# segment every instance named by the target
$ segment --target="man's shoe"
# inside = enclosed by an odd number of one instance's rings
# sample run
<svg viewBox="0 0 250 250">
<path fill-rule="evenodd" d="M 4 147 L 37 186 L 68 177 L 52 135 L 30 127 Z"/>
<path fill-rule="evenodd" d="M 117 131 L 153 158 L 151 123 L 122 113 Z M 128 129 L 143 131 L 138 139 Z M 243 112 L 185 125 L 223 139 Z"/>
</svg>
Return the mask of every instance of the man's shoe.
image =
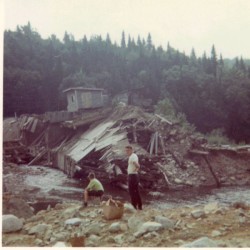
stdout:
<svg viewBox="0 0 250 250">
<path fill-rule="evenodd" d="M 85 206 L 83 207 L 85 207 L 89 206 L 88 205 L 87 201 L 86 203 L 85 201 L 83 205 Z"/>
</svg>

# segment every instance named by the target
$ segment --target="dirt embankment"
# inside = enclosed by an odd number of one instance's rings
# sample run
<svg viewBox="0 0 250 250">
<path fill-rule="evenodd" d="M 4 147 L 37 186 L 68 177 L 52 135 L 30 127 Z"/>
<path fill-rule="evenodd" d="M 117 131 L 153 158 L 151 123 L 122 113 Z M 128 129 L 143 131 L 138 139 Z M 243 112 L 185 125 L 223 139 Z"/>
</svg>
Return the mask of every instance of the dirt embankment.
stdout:
<svg viewBox="0 0 250 250">
<path fill-rule="evenodd" d="M 24 220 L 23 228 L 17 232 L 3 234 L 2 241 L 3 246 L 53 246 L 56 244 L 70 246 L 70 239 L 76 234 L 85 238 L 85 246 L 96 247 L 179 247 L 196 240 L 200 238 L 200 243 L 206 246 L 229 247 L 250 247 L 249 233 L 250 223 L 250 207 L 241 203 L 226 207 L 216 203 L 209 203 L 204 206 L 190 206 L 180 207 L 173 209 L 154 209 L 151 207 L 145 207 L 143 211 L 136 211 L 131 208 L 129 204 L 125 204 L 125 212 L 121 220 L 108 221 L 103 217 L 102 208 L 98 205 L 90 205 L 90 207 L 82 208 L 80 204 L 64 203 L 40 212 L 28 219 Z"/>
</svg>

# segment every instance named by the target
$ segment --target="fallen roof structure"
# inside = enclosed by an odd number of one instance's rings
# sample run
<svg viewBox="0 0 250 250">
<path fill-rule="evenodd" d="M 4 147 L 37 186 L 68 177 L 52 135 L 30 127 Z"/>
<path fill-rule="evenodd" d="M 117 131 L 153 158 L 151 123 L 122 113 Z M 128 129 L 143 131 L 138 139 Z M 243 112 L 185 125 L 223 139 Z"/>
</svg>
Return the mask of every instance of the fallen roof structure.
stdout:
<svg viewBox="0 0 250 250">
<path fill-rule="evenodd" d="M 71 177 L 78 175 L 87 176 L 90 170 L 94 170 L 99 179 L 126 189 L 127 177 L 127 157 L 124 151 L 126 145 L 131 144 L 139 157 L 141 166 L 140 177 L 142 188 L 147 189 L 178 188 L 184 186 L 205 186 L 218 185 L 228 182 L 229 178 L 224 178 L 225 174 L 237 172 L 242 184 L 250 184 L 248 165 L 250 158 L 249 146 L 239 147 L 217 147 L 209 145 L 202 136 L 169 120 L 158 114 L 148 113 L 136 106 L 119 106 L 115 108 L 106 108 L 81 113 L 65 121 L 50 124 L 45 118 L 37 117 L 21 119 L 23 143 L 28 142 L 27 146 L 37 159 L 33 159 L 30 164 L 45 158 L 51 166 L 58 168 Z M 27 135 L 29 140 L 25 139 Z M 35 125 L 36 129 L 32 129 Z"/>
</svg>

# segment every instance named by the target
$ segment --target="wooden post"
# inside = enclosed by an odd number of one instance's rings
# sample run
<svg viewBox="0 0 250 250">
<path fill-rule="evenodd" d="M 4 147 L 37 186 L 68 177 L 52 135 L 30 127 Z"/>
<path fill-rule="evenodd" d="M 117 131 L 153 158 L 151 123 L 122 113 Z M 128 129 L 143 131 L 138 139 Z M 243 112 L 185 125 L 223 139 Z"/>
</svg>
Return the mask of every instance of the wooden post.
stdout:
<svg viewBox="0 0 250 250">
<path fill-rule="evenodd" d="M 166 153 L 164 143 L 161 135 L 159 136 L 162 149 L 164 155 L 166 155 Z"/>
<path fill-rule="evenodd" d="M 155 154 L 158 155 L 158 132 L 155 132 Z"/>
<path fill-rule="evenodd" d="M 154 144 L 155 140 L 155 134 L 153 134 L 151 139 L 150 150 L 150 155 L 154 154 L 153 153 Z"/>
<path fill-rule="evenodd" d="M 217 187 L 220 187 L 221 185 L 216 175 L 215 174 L 209 161 L 207 155 L 203 155 L 203 157 L 205 160 L 208 166 L 210 171 L 214 178 L 216 182 Z"/>
</svg>

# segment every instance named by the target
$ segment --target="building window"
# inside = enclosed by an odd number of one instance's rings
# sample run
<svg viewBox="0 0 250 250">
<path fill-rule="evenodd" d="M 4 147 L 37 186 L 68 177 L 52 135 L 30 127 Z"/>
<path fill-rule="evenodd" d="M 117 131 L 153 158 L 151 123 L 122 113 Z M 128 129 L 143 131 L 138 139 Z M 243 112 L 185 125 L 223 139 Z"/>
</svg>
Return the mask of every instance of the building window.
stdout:
<svg viewBox="0 0 250 250">
<path fill-rule="evenodd" d="M 75 99 L 73 94 L 71 97 L 72 102 L 74 102 L 74 98 Z"/>
</svg>

